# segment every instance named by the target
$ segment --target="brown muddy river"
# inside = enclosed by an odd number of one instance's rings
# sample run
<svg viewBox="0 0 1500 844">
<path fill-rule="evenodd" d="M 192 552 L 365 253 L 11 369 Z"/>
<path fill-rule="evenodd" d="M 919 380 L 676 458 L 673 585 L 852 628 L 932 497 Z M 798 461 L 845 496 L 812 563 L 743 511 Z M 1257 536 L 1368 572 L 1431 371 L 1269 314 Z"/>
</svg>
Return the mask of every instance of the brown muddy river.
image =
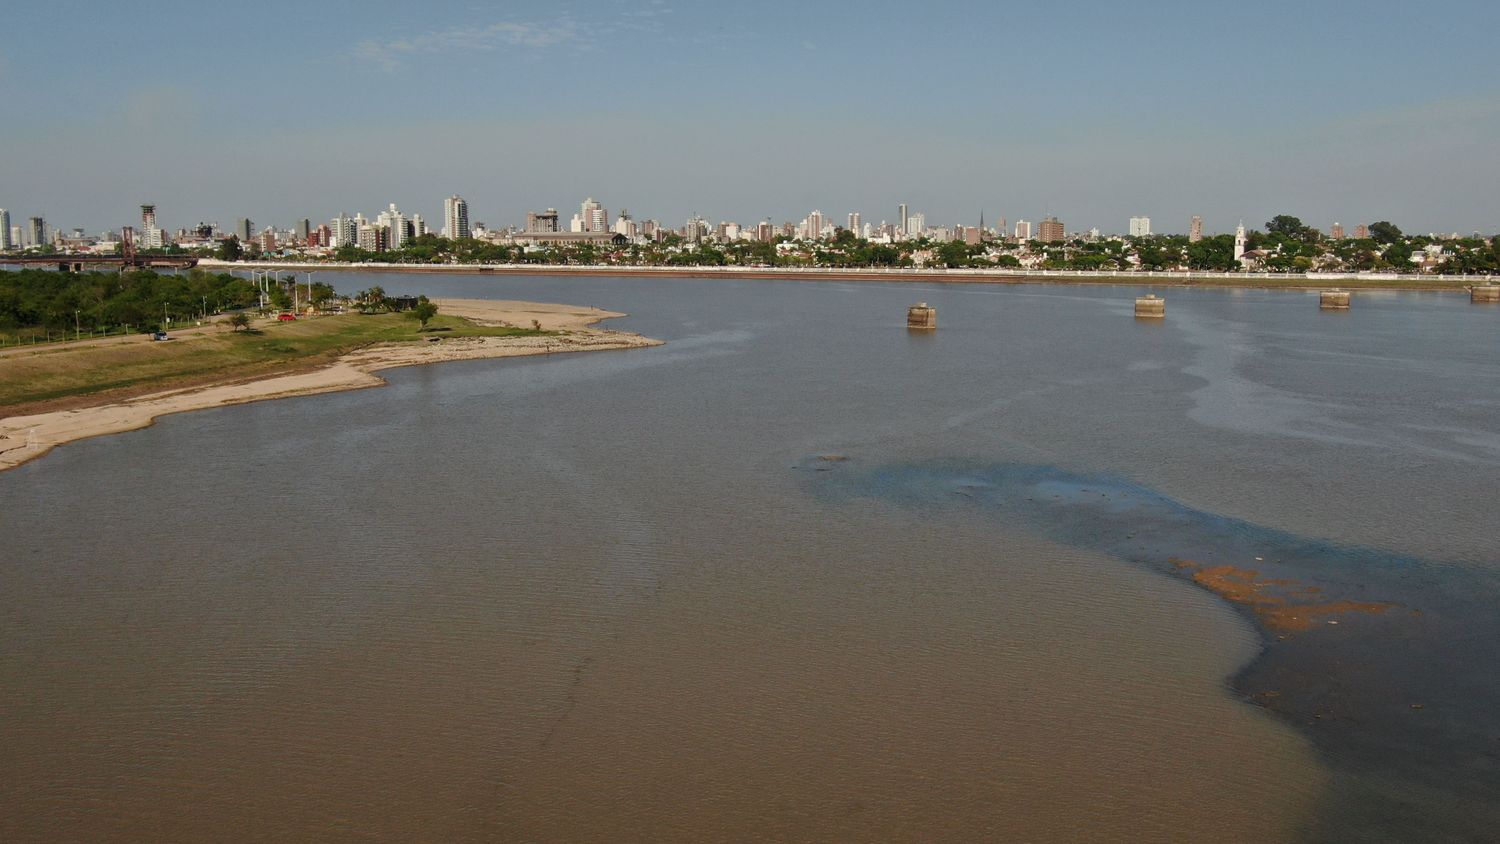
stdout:
<svg viewBox="0 0 1500 844">
<path fill-rule="evenodd" d="M 1136 323 L 1127 288 L 346 275 L 339 288 L 568 302 L 632 313 L 615 325 L 669 341 L 659 349 L 447 364 L 389 372 L 390 387 L 167 417 L 151 429 L 64 446 L 0 479 L 0 840 L 761 841 L 1282 841 L 1348 836 L 1476 840 L 1497 810 L 1480 796 L 1494 780 L 1492 620 L 1478 618 L 1498 590 L 1491 515 L 1500 451 L 1499 313 L 1450 294 L 1359 294 L 1349 314 L 1320 314 L 1315 293 L 1169 290 L 1165 323 Z M 1376 616 L 1324 616 L 1284 642 L 1163 561 L 1257 567 L 1266 574 L 1403 609 Z M 1421 648 L 1456 629 L 1473 635 L 1428 677 Z M 904 308 L 921 299 L 940 309 L 937 333 L 908 334 Z M 1347 668 L 1376 652 L 1384 681 Z"/>
</svg>

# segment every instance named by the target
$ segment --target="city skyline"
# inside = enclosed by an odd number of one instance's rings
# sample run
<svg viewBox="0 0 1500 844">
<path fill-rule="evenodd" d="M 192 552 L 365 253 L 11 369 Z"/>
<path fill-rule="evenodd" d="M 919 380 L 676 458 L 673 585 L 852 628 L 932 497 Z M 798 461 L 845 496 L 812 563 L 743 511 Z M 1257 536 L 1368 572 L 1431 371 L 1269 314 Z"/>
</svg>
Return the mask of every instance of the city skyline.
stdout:
<svg viewBox="0 0 1500 844">
<path fill-rule="evenodd" d="M 524 221 L 469 222 L 467 200 L 454 194 L 442 200 L 441 228 L 429 229 L 421 212 L 406 214 L 393 201 L 371 218 L 358 209 L 351 217 L 345 210 L 316 225 L 306 216 L 287 222 L 258 222 L 248 217 L 236 218 L 232 226 L 205 219 L 171 229 L 157 226 L 155 204 L 141 204 L 139 223 L 88 231 L 85 227 L 60 226 L 42 216 L 28 217 L 28 226 L 7 226 L 8 240 L 0 239 L 1 248 L 28 248 L 59 237 L 118 239 L 125 228 L 133 229 L 137 245 L 148 250 L 175 243 L 172 233 L 199 241 L 233 236 L 243 243 L 259 242 L 264 234 L 292 234 L 299 243 L 308 244 L 308 232 L 324 232 L 323 246 L 360 243 L 368 224 L 390 230 L 392 239 L 379 241 L 379 250 L 400 248 L 406 238 L 430 234 L 459 239 L 515 233 L 620 233 L 635 236 L 686 230 L 675 222 L 701 226 L 708 232 L 729 228 L 731 241 L 742 235 L 751 240 L 759 228 L 801 240 L 828 238 L 841 228 L 863 238 L 923 238 L 963 240 L 980 236 L 1056 242 L 1067 238 L 1186 237 L 1191 241 L 1245 230 L 1245 220 L 1220 230 L 1205 227 L 1202 215 L 1193 214 L 1184 228 L 1154 228 L 1150 216 L 1131 216 L 1120 229 L 1076 226 L 1049 214 L 1039 224 L 1019 217 L 1011 228 L 1005 215 L 991 216 L 992 225 L 986 224 L 981 210 L 977 226 L 963 221 L 928 221 L 925 214 L 900 202 L 892 219 L 866 218 L 861 211 L 851 211 L 842 219 L 814 209 L 800 219 L 714 220 L 695 214 L 685 221 L 664 220 L 619 209 L 618 215 L 590 195 L 566 224 L 555 207 L 527 211 Z M 1336 241 L 1350 236 L 1346 226 L 1336 220 L 1325 227 L 1303 220 L 1302 225 Z M 1477 231 L 1407 233 L 1442 238 L 1494 234 Z M 1354 224 L 1353 239 L 1368 238 L 1368 224 Z M 0 207 L 0 222 L 10 220 L 9 210 Z M 1251 224 L 1251 229 L 1270 228 L 1269 222 Z"/>
<path fill-rule="evenodd" d="M 404 201 L 436 221 L 444 195 L 465 196 L 471 220 L 519 224 L 528 212 L 598 195 L 665 221 L 799 219 L 812 208 L 892 223 L 898 201 L 943 224 L 975 222 L 979 214 L 1062 218 L 1073 230 L 1115 230 L 1132 215 L 1149 215 L 1159 231 L 1183 231 L 1194 214 L 1213 232 L 1287 212 L 1326 228 L 1335 221 L 1390 219 L 1408 231 L 1494 231 L 1500 212 L 1487 186 L 1500 177 L 1489 139 L 1500 129 L 1500 101 L 1487 34 L 1500 24 L 1500 10 L 1472 1 L 1425 8 L 1420 38 L 1413 36 L 1402 5 L 1373 3 L 1359 13 L 1270 2 L 1256 14 L 1295 16 L 1296 27 L 1247 27 L 1240 12 L 1169 2 L 1144 13 L 1099 3 L 1069 15 L 961 3 L 934 16 L 889 3 L 843 12 L 770 2 L 756 12 L 675 9 L 666 3 L 562 3 L 547 7 L 372 4 L 334 30 L 296 24 L 303 6 L 271 2 L 255 18 L 278 21 L 274 73 L 260 74 L 264 30 L 232 10 L 168 3 L 144 18 L 125 8 L 26 6 L 8 11 L 0 40 L 0 75 L 16 114 L 0 164 L 0 204 L 13 214 L 101 231 L 137 219 L 142 201 L 172 210 L 168 228 L 247 217 L 279 224 Z M 1400 44 L 1400 62 L 1370 45 Z M 337 86 L 346 75 L 373 84 Z"/>
</svg>

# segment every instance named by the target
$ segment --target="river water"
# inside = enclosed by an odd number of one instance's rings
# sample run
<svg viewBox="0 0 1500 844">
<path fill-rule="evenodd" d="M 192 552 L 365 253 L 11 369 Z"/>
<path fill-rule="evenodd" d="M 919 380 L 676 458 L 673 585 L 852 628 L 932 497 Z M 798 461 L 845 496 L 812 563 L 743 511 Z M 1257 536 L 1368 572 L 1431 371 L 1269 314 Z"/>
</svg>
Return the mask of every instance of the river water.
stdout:
<svg viewBox="0 0 1500 844">
<path fill-rule="evenodd" d="M 647 350 L 443 364 L 388 372 L 389 387 L 166 417 L 147 430 L 71 444 L 0 477 L 0 840 L 112 840 L 908 840 L 1480 840 L 1495 828 L 1500 746 L 1494 512 L 1500 454 L 1500 312 L 1452 294 L 1359 293 L 1350 313 L 1320 313 L 1315 293 L 1168 289 L 1166 321 L 1135 321 L 1131 288 L 338 274 L 339 289 L 569 302 L 631 313 L 611 326 L 668 340 Z M 1306 630 L 1276 631 L 1189 580 L 1180 561 L 1237 565 L 1390 610 L 1320 616 Z M 937 332 L 908 333 L 904 308 L 921 299 L 939 308 Z"/>
</svg>

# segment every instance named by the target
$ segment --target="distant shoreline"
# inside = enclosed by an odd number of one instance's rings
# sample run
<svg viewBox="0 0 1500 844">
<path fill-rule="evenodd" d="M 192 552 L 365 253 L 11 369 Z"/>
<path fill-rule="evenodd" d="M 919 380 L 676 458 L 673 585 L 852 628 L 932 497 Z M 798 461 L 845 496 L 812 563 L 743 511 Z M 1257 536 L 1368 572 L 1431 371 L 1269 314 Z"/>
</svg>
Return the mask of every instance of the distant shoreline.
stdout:
<svg viewBox="0 0 1500 844">
<path fill-rule="evenodd" d="M 1205 273 L 1149 272 L 1090 273 L 1059 271 L 1030 271 L 987 269 L 928 269 L 703 267 L 513 264 L 498 265 L 454 264 L 337 263 L 281 261 L 254 261 L 228 262 L 204 258 L 198 266 L 213 270 L 274 269 L 304 272 L 439 273 L 485 276 L 504 275 L 676 278 L 747 278 L 819 281 L 871 281 L 903 283 L 1079 284 L 1138 286 L 1318 290 L 1337 287 L 1360 290 L 1421 290 L 1457 292 L 1477 283 L 1494 283 L 1492 276 L 1435 276 L 1413 277 L 1391 274 L 1353 275 L 1349 274 Z"/>
</svg>

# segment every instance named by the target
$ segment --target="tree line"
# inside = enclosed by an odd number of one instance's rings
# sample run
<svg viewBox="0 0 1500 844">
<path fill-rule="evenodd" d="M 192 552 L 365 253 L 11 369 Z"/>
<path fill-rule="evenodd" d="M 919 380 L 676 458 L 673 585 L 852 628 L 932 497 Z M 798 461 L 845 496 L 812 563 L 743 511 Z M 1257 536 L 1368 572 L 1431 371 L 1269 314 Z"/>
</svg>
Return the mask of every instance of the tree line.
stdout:
<svg viewBox="0 0 1500 844">
<path fill-rule="evenodd" d="M 11 334 L 25 329 L 75 330 L 110 330 L 126 326 L 147 330 L 159 326 L 166 317 L 178 322 L 225 310 L 251 307 L 259 304 L 259 292 L 251 282 L 228 274 L 215 274 L 197 270 L 175 275 L 144 271 L 123 273 L 115 272 L 69 273 L 35 269 L 0 272 L 0 330 Z"/>
</svg>

